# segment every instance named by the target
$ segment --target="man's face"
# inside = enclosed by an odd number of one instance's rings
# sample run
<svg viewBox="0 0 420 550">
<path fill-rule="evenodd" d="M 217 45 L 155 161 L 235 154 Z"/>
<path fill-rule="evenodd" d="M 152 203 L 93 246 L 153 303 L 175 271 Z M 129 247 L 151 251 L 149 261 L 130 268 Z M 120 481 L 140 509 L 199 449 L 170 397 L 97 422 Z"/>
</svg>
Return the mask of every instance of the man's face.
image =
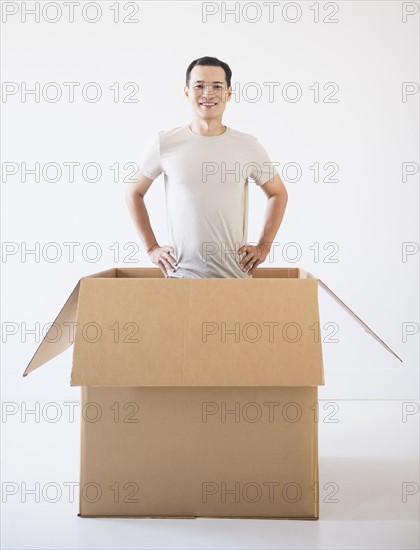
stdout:
<svg viewBox="0 0 420 550">
<path fill-rule="evenodd" d="M 185 86 L 184 91 L 185 95 L 189 98 L 195 113 L 199 117 L 207 120 L 216 119 L 220 119 L 225 109 L 227 103 L 231 98 L 232 88 L 227 89 L 226 77 L 223 67 L 203 66 L 195 66 L 190 73 L 190 78 L 189 87 Z"/>
</svg>

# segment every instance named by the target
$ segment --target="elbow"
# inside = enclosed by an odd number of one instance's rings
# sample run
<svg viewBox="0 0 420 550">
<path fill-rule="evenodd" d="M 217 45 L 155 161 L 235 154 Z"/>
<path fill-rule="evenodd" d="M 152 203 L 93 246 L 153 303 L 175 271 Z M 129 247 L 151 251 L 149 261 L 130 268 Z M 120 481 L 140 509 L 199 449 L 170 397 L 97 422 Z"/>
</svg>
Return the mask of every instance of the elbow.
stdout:
<svg viewBox="0 0 420 550">
<path fill-rule="evenodd" d="M 276 193 L 267 198 L 272 198 L 272 197 L 276 199 L 282 204 L 287 205 L 288 199 L 288 194 L 286 189 L 284 189 Z"/>
<path fill-rule="evenodd" d="M 125 195 L 125 201 L 128 207 L 130 207 L 135 204 L 141 199 L 143 199 L 143 196 L 137 191 L 132 187 L 129 185 L 127 188 Z"/>
<path fill-rule="evenodd" d="M 280 197 L 283 203 L 286 205 L 288 201 L 288 193 L 286 187 L 283 185 L 280 191 Z"/>
</svg>

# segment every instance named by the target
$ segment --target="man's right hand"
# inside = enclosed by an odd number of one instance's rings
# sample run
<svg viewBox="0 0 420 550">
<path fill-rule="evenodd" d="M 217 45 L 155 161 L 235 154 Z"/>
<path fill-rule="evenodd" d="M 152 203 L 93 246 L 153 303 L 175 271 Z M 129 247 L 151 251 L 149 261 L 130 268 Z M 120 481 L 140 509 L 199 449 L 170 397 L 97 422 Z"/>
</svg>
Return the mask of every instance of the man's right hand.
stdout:
<svg viewBox="0 0 420 550">
<path fill-rule="evenodd" d="M 175 252 L 173 247 L 167 245 L 163 246 L 156 245 L 147 252 L 153 264 L 157 265 L 161 270 L 165 277 L 169 277 L 168 272 L 170 271 L 174 272 L 177 267 L 177 262 L 175 258 L 171 255 Z"/>
</svg>

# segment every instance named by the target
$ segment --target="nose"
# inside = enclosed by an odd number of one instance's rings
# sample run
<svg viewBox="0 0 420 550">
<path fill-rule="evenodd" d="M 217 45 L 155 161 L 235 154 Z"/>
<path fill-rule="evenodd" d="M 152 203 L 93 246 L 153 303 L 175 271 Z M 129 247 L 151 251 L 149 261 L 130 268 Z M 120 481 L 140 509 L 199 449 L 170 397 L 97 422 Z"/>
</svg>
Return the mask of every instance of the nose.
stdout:
<svg viewBox="0 0 420 550">
<path fill-rule="evenodd" d="M 210 93 L 207 92 L 203 93 L 203 99 L 211 100 L 214 99 L 215 96 L 214 93 Z"/>
</svg>

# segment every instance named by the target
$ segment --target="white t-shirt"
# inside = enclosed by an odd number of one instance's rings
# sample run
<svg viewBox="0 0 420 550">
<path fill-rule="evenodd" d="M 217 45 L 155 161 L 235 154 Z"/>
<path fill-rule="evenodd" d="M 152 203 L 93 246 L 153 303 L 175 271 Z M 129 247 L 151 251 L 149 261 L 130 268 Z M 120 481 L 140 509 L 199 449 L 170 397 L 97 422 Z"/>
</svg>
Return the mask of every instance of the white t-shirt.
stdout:
<svg viewBox="0 0 420 550">
<path fill-rule="evenodd" d="M 174 256 L 178 263 L 178 270 L 168 273 L 169 277 L 210 278 L 252 278 L 240 269 L 239 262 L 244 256 L 236 251 L 247 242 L 248 220 L 248 179 L 261 186 L 274 177 L 277 172 L 266 151 L 255 136 L 227 127 L 224 133 L 217 136 L 199 136 L 186 125 L 166 131 L 160 131 L 149 143 L 139 159 L 139 171 L 147 177 L 154 179 L 164 172 L 167 225 L 171 245 L 175 251 Z"/>
</svg>

